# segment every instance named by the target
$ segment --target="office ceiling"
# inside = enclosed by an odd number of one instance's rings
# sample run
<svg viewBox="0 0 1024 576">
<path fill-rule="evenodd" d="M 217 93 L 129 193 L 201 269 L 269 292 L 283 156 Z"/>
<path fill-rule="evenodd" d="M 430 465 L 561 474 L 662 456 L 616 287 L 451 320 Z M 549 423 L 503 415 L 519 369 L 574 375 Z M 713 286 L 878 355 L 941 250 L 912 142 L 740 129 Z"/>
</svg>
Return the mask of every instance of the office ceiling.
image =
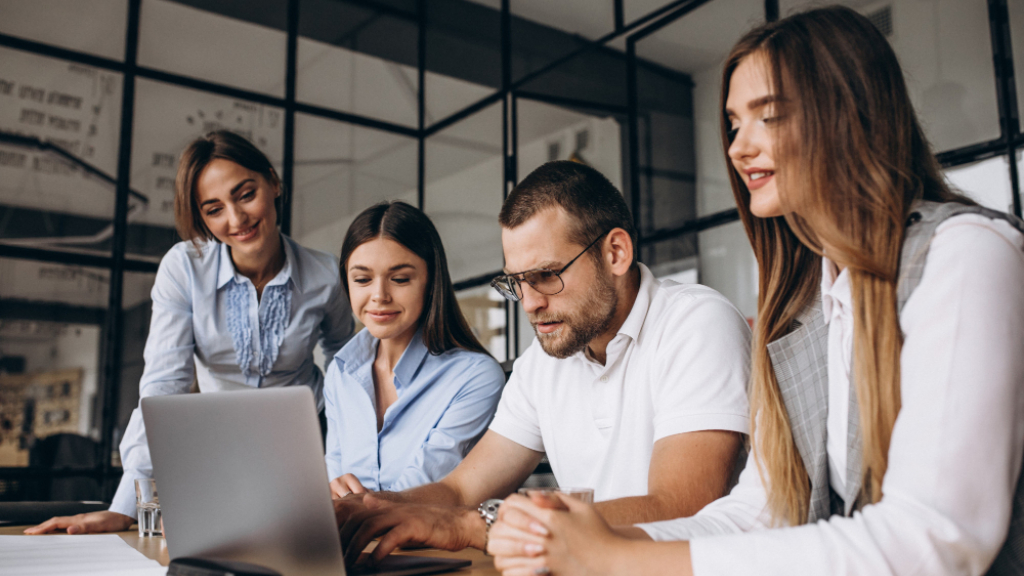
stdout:
<svg viewBox="0 0 1024 576">
<path fill-rule="evenodd" d="M 764 0 L 712 0 L 671 24 L 637 43 L 638 56 L 652 62 L 686 73 L 693 74 L 719 65 L 737 39 L 747 30 L 764 21 Z M 614 29 L 613 0 L 511 0 L 511 10 L 514 15 L 593 40 L 601 37 Z M 876 0 L 780 0 L 780 13 L 784 15 L 818 4 L 841 4 L 860 9 L 870 9 L 875 5 L 893 3 Z M 628 24 L 668 4 L 672 0 L 624 0 L 624 20 Z M 469 0 L 500 11 L 501 0 Z M 626 49 L 624 39 L 618 37 L 607 45 L 620 50 Z"/>
</svg>

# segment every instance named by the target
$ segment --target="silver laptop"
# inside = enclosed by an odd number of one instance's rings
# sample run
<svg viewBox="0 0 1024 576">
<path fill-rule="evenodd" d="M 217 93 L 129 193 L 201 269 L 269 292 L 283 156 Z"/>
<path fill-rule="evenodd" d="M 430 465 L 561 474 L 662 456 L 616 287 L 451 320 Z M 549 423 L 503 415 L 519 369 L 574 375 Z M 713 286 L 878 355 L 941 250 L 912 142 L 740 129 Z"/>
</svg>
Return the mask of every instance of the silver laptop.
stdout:
<svg viewBox="0 0 1024 576">
<path fill-rule="evenodd" d="M 176 395 L 145 398 L 141 403 L 157 485 L 170 559 L 189 557 L 247 562 L 273 569 L 284 575 L 345 575 L 340 539 L 330 495 L 317 414 L 311 389 L 298 386 L 261 390 Z M 469 566 L 470 561 L 394 555 L 368 573 L 391 576 L 437 573 Z"/>
</svg>

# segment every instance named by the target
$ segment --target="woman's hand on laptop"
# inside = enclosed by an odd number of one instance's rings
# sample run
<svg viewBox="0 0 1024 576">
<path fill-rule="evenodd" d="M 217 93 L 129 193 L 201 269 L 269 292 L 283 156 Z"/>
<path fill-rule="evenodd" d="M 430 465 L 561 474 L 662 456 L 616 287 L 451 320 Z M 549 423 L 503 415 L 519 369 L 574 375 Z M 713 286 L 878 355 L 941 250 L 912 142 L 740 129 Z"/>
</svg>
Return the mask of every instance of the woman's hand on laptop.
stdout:
<svg viewBox="0 0 1024 576">
<path fill-rule="evenodd" d="M 132 518 L 116 512 L 108 511 L 100 511 L 71 516 L 55 517 L 37 526 L 26 529 L 23 533 L 31 535 L 44 534 L 60 530 L 66 530 L 68 534 L 81 534 L 115 532 L 127 530 L 136 521 Z"/>
<path fill-rule="evenodd" d="M 365 494 L 367 491 L 360 482 L 353 474 L 347 473 L 331 481 L 330 484 L 331 494 L 334 499 L 342 498 L 351 494 Z"/>
</svg>

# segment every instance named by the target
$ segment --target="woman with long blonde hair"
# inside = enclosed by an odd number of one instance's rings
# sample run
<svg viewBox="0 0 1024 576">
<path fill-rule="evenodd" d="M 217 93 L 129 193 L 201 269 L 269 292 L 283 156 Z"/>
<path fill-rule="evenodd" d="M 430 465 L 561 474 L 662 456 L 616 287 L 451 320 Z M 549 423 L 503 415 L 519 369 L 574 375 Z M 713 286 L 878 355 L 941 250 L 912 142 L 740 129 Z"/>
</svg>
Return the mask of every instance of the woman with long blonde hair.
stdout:
<svg viewBox="0 0 1024 576">
<path fill-rule="evenodd" d="M 490 549 L 504 574 L 929 574 L 1024 574 L 1024 483 L 1019 483 L 1024 446 L 1024 222 L 984 208 L 949 190 L 915 116 L 895 54 L 884 37 L 858 12 L 836 7 L 811 11 L 753 29 L 737 43 L 725 64 L 722 87 L 722 130 L 734 196 L 759 265 L 759 298 L 751 383 L 752 445 L 748 463 L 734 491 L 690 518 L 611 530 L 589 507 L 564 498 L 560 504 L 515 497 L 507 499 L 490 536 Z"/>
</svg>

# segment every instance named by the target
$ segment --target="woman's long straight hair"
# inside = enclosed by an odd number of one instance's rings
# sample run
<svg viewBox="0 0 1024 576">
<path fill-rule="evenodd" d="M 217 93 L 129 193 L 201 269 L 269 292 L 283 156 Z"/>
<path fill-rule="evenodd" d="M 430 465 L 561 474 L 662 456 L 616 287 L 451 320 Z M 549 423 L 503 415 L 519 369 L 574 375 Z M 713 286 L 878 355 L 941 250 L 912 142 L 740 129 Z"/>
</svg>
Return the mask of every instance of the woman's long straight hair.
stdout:
<svg viewBox="0 0 1024 576">
<path fill-rule="evenodd" d="M 379 203 L 365 210 L 357 216 L 348 229 L 341 250 L 340 271 L 344 284 L 348 288 L 347 263 L 355 249 L 367 242 L 381 238 L 394 240 L 427 262 L 428 280 L 425 292 L 422 316 L 419 320 L 423 328 L 424 343 L 432 354 L 437 355 L 457 347 L 490 355 L 472 332 L 460 309 L 450 277 L 445 253 L 440 237 L 428 216 L 420 210 L 404 202 L 396 201 Z"/>
<path fill-rule="evenodd" d="M 861 501 L 866 504 L 880 500 L 891 435 L 900 407 L 900 353 L 902 342 L 896 294 L 901 247 L 912 202 L 919 199 L 973 203 L 948 189 L 914 112 L 897 58 L 886 39 L 866 18 L 848 8 L 834 7 L 810 11 L 753 29 L 740 40 L 729 55 L 723 73 L 721 98 L 723 146 L 728 160 L 729 126 L 724 114 L 732 73 L 747 57 L 761 60 L 776 98 L 779 121 L 774 135 L 775 175 L 783 208 L 797 208 L 783 217 L 759 218 L 750 213 L 750 192 L 734 170 L 729 171 L 736 202 L 759 266 L 758 316 L 754 334 L 751 393 L 752 433 L 758 468 L 768 487 L 768 507 L 776 523 L 796 525 L 807 522 L 810 492 L 808 475 L 797 449 L 766 345 L 791 331 L 798 314 L 815 302 L 821 279 L 821 255 L 827 250 L 829 259 L 849 271 L 854 317 L 852 377 L 859 407 L 863 446 Z"/>
</svg>

